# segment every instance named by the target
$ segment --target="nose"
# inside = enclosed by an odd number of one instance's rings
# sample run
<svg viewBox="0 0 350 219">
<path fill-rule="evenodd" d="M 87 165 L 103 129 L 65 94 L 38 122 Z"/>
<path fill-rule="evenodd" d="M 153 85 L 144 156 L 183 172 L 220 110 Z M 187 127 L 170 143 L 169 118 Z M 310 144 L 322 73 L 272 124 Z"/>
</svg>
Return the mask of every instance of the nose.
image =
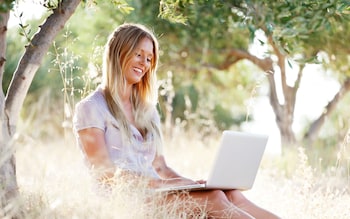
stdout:
<svg viewBox="0 0 350 219">
<path fill-rule="evenodd" d="M 139 64 L 144 66 L 146 63 L 146 58 L 142 56 L 139 56 L 138 61 Z"/>
<path fill-rule="evenodd" d="M 143 57 L 141 61 L 143 65 L 147 65 L 148 64 L 147 57 Z"/>
</svg>

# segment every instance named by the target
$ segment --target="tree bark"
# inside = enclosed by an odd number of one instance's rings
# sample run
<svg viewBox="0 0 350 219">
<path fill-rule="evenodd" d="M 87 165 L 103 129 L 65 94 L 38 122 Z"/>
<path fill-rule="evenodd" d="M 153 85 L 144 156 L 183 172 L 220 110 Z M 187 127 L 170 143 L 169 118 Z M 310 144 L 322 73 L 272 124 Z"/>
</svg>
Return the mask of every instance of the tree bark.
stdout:
<svg viewBox="0 0 350 219">
<path fill-rule="evenodd" d="M 0 131 L 0 188 L 0 201 L 1 209 L 9 209 L 10 212 L 13 208 L 11 208 L 8 201 L 12 197 L 17 197 L 17 186 L 15 164 L 15 160 L 12 149 L 10 139 L 9 131 L 7 130 L 7 126 L 8 122 L 4 114 L 5 110 L 5 99 L 3 91 L 2 84 L 0 82 L 0 118 L 1 122 Z M 5 67 L 6 57 L 5 59 L 6 49 L 6 43 L 7 25 L 9 18 L 9 12 L 0 13 L 0 77 L 2 83 L 3 76 Z M 3 216 L 0 210 L 0 217 Z"/>
<path fill-rule="evenodd" d="M 283 104 L 273 104 L 273 102 L 279 103 L 276 93 L 277 93 L 275 85 L 274 88 L 270 85 L 270 90 L 275 89 L 273 97 L 270 93 L 270 103 L 274 109 L 276 118 L 276 122 L 280 132 L 281 136 L 282 145 L 287 146 L 295 144 L 296 140 L 294 131 L 293 131 L 292 127 L 294 120 L 295 101 L 296 95 L 299 85 L 303 68 L 299 71 L 299 75 L 297 80 L 294 85 L 294 87 L 287 84 L 286 65 L 286 56 L 283 54 L 275 43 L 271 36 L 269 36 L 268 39 L 269 44 L 271 45 L 275 55 L 277 56 L 277 64 L 280 70 L 283 99 Z M 275 84 L 274 78 L 269 79 L 270 84 L 273 82 Z"/>
<path fill-rule="evenodd" d="M 259 58 L 255 56 L 244 50 L 238 49 L 231 49 L 228 53 L 228 54 L 224 62 L 217 68 L 222 69 L 228 69 L 230 66 L 243 59 L 246 59 L 256 65 L 265 72 L 268 73 L 272 73 L 273 71 L 273 62 L 271 58 L 269 57 L 262 59 Z M 232 60 L 232 58 L 233 57 L 236 59 Z"/>
<path fill-rule="evenodd" d="M 12 206 L 17 207 L 11 203 L 18 197 L 14 151 L 14 147 L 12 141 L 16 130 L 16 126 L 20 111 L 32 80 L 49 48 L 55 37 L 63 28 L 65 24 L 74 12 L 81 0 L 62 0 L 57 7 L 40 28 L 40 30 L 36 33 L 28 46 L 26 46 L 26 50 L 19 63 L 11 81 L 6 97 L 5 98 L 1 88 L 0 97 L 1 128 L 0 149 L 1 154 L 0 161 L 0 189 L 1 203 L 0 218 L 4 215 L 10 218 L 16 213 L 16 209 L 8 208 Z M 6 28 L 9 13 L 1 14 L 2 19 L 1 24 L 0 43 L 2 43 L 0 47 L 0 53 L 2 48 L 6 43 L 6 33 L 3 33 L 4 27 Z M 0 60 L 1 74 L 1 78 L 3 74 L 3 65 Z M 4 61 L 4 51 L 0 56 Z"/>
<path fill-rule="evenodd" d="M 347 78 L 339 90 L 330 102 L 328 103 L 323 112 L 311 125 L 308 131 L 304 136 L 305 140 L 311 143 L 315 140 L 327 116 L 331 114 L 335 109 L 340 100 L 344 97 L 346 93 L 350 91 L 350 78 Z"/>
</svg>

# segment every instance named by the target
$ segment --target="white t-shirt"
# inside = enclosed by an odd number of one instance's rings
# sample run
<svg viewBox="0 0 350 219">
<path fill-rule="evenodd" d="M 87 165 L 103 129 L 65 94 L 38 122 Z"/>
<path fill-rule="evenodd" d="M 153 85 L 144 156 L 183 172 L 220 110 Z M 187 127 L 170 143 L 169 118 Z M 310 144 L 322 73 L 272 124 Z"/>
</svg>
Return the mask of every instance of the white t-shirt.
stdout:
<svg viewBox="0 0 350 219">
<path fill-rule="evenodd" d="M 98 128 L 105 132 L 105 139 L 106 145 L 111 161 L 115 164 L 117 168 L 134 172 L 141 175 L 155 178 L 159 178 L 159 176 L 153 168 L 152 163 L 156 154 L 156 147 L 153 143 L 151 135 L 149 135 L 144 138 L 143 137 L 137 128 L 130 124 L 130 128 L 133 136 L 132 143 L 127 143 L 123 142 L 118 122 L 109 111 L 108 107 L 101 88 L 98 88 L 90 94 L 90 95 L 83 99 L 76 105 L 74 118 L 73 119 L 73 124 L 78 143 L 82 150 L 84 152 L 81 142 L 77 133 L 79 131 L 88 128 Z M 160 124 L 160 119 L 155 107 L 154 119 L 157 124 Z M 87 161 L 86 156 L 83 152 L 86 161 Z"/>
</svg>

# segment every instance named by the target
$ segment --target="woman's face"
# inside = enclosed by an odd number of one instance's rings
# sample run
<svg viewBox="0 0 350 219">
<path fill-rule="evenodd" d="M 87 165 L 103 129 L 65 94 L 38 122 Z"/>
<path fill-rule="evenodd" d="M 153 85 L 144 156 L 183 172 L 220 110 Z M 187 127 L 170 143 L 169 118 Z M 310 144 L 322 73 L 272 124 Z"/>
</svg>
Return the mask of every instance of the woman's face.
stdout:
<svg viewBox="0 0 350 219">
<path fill-rule="evenodd" d="M 143 38 L 139 43 L 128 61 L 125 67 L 124 72 L 125 78 L 128 84 L 131 85 L 135 84 L 141 81 L 142 78 L 145 74 L 150 69 L 153 57 L 153 45 L 152 41 L 148 38 Z"/>
</svg>

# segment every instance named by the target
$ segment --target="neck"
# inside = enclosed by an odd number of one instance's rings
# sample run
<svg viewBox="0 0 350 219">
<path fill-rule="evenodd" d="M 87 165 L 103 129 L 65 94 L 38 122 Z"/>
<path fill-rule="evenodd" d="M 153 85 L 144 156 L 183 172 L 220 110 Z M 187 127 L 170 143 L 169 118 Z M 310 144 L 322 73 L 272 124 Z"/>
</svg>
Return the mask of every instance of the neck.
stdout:
<svg viewBox="0 0 350 219">
<path fill-rule="evenodd" d="M 130 121 L 133 125 L 134 121 L 132 110 L 131 96 L 132 90 L 132 86 L 128 86 L 126 90 L 120 91 L 120 98 L 123 109 L 126 116 L 129 121 L 129 123 Z"/>
<path fill-rule="evenodd" d="M 119 91 L 120 93 L 120 97 L 122 102 L 125 103 L 129 102 L 130 104 L 130 99 L 132 91 L 132 86 L 128 86 L 125 90 L 121 91 Z"/>
</svg>

